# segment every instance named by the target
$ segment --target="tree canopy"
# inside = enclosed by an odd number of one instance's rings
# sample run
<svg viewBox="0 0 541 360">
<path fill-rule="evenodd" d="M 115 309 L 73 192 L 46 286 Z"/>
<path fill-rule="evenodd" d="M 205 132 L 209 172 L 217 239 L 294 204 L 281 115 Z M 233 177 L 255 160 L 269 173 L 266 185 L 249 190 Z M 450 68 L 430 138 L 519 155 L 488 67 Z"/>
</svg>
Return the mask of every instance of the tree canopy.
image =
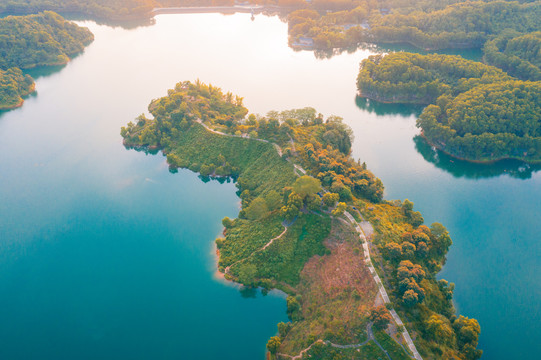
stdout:
<svg viewBox="0 0 541 360">
<path fill-rule="evenodd" d="M 432 143 L 457 157 L 474 160 L 492 160 L 504 158 L 517 158 L 533 161 L 541 161 L 541 82 L 527 82 L 516 80 L 511 80 L 492 84 L 481 85 L 459 95 L 450 101 L 443 102 L 427 107 L 418 120 L 417 124 L 423 131 L 424 136 Z"/>
<path fill-rule="evenodd" d="M 506 31 L 496 38 L 487 42 L 484 47 L 484 57 L 487 63 L 498 67 L 505 71 L 511 75 L 523 80 L 541 81 L 541 31 L 534 32 L 526 34 L 522 34 L 515 31 Z"/>
<path fill-rule="evenodd" d="M 450 5 L 440 10 L 426 12 L 420 11 L 404 14 L 396 13 L 376 18 L 371 22 L 371 35 L 374 42 L 396 42 L 409 43 L 420 48 L 431 49 L 466 48 L 481 48 L 490 35 L 494 35 L 510 29 L 523 33 L 540 30 L 541 5 L 539 1 L 521 4 L 517 2 L 505 1 L 467 1 Z"/>
<path fill-rule="evenodd" d="M 0 109 L 8 109 L 22 105 L 23 97 L 34 91 L 34 81 L 29 75 L 24 75 L 21 69 L 66 63 L 70 57 L 83 50 L 93 39 L 93 35 L 88 29 L 80 27 L 73 23 L 67 21 L 57 14 L 50 12 L 44 12 L 39 14 L 26 16 L 10 16 L 0 19 Z"/>
<path fill-rule="evenodd" d="M 18 67 L 23 69 L 38 66 L 63 64 L 69 61 L 70 57 L 83 50 L 93 39 L 93 35 L 87 28 L 83 28 L 65 20 L 60 15 L 47 11 L 39 14 L 26 16 L 10 16 L 0 19 L 0 62 L 0 68 Z"/>
<path fill-rule="evenodd" d="M 384 56 L 380 55 L 372 55 L 361 63 L 360 70 L 357 80 L 357 86 L 362 96 L 381 101 L 404 103 L 430 104 L 436 101 L 440 96 L 445 94 L 455 96 L 480 84 L 492 83 L 512 79 L 507 74 L 497 68 L 474 61 L 465 59 L 459 56 L 433 54 L 427 55 L 399 52 Z"/>
<path fill-rule="evenodd" d="M 10 68 L 5 71 L 0 69 L 0 109 L 9 109 L 21 105 L 23 101 L 22 97 L 31 93 L 34 89 L 34 83 L 32 78 L 28 75 L 24 75 L 20 69 L 13 67 L 15 68 Z"/>
<path fill-rule="evenodd" d="M 424 110 L 417 121 L 417 126 L 421 128 L 424 136 L 429 142 L 453 156 L 470 160 L 490 161 L 505 158 L 516 158 L 531 161 L 541 161 L 541 81 L 533 82 L 517 80 L 495 67 L 449 55 L 424 55 L 405 53 L 396 53 L 385 56 L 373 56 L 363 61 L 358 77 L 358 87 L 362 96 L 382 101 L 429 104 Z M 525 54 L 537 52 L 534 41 L 531 51 L 524 50 Z M 533 55 L 524 55 L 530 59 L 535 59 Z M 513 49 L 519 45 L 512 45 Z"/>
</svg>

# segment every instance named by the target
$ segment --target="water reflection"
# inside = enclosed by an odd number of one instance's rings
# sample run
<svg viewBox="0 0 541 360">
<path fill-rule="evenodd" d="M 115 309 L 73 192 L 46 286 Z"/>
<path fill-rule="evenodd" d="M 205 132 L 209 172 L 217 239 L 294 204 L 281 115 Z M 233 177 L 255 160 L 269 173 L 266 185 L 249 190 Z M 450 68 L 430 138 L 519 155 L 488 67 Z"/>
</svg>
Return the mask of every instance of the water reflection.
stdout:
<svg viewBox="0 0 541 360">
<path fill-rule="evenodd" d="M 414 137 L 415 148 L 423 157 L 427 161 L 433 164 L 438 168 L 444 170 L 457 178 L 463 177 L 470 179 L 476 179 L 496 177 L 504 174 L 517 179 L 530 179 L 533 173 L 541 170 L 541 164 L 528 164 L 518 160 L 504 160 L 489 164 L 474 163 L 457 159 L 450 156 L 441 151 L 434 148 L 425 141 L 420 135 Z"/>
<path fill-rule="evenodd" d="M 361 109 L 370 113 L 374 113 L 379 116 L 390 115 L 395 115 L 410 116 L 412 115 L 419 116 L 425 106 L 419 105 L 404 104 L 390 103 L 384 103 L 369 99 L 358 96 L 356 96 L 355 101 L 357 107 Z"/>
<path fill-rule="evenodd" d="M 23 70 L 26 74 L 30 75 L 34 80 L 52 75 L 60 71 L 65 68 L 67 64 L 62 64 L 64 65 L 42 66 L 41 66 L 30 69 Z M 77 55 L 71 57 L 71 59 L 73 59 L 79 56 L 81 54 L 77 54 Z"/>
<path fill-rule="evenodd" d="M 454 55 L 458 55 L 466 59 L 474 61 L 482 61 L 483 53 L 481 49 L 448 49 L 433 51 L 429 51 L 421 49 L 409 44 L 404 43 L 396 44 L 381 44 L 381 43 L 377 45 L 378 52 L 390 53 L 391 52 L 407 52 L 420 54 L 424 55 L 429 54 L 439 54 Z"/>
<path fill-rule="evenodd" d="M 60 12 L 61 15 L 68 20 L 73 21 L 92 21 L 99 25 L 103 25 L 115 28 L 119 27 L 123 29 L 129 30 L 136 29 L 140 27 L 145 27 L 154 25 L 156 21 L 154 17 L 145 17 L 136 19 L 124 20 L 117 20 L 101 19 L 90 15 L 78 13 L 72 13 Z"/>
</svg>

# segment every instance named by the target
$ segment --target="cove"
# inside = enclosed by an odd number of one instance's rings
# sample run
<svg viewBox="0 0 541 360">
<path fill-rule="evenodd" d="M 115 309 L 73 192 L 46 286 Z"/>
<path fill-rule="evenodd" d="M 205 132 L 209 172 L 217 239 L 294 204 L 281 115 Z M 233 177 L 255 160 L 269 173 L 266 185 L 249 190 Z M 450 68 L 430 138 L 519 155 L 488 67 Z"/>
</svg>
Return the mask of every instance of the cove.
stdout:
<svg viewBox="0 0 541 360">
<path fill-rule="evenodd" d="M 538 341 L 541 331 L 536 316 L 541 310 L 539 243 L 540 175 L 534 168 L 525 176 L 513 176 L 517 164 L 496 164 L 485 168 L 449 160 L 416 142 L 415 119 L 419 109 L 356 100 L 355 79 L 360 61 L 375 50 L 364 50 L 319 60 L 310 52 L 295 52 L 287 47 L 287 26 L 276 17 L 240 15 L 158 15 L 154 26 L 125 29 L 85 22 L 97 40 L 67 66 L 37 78 L 37 95 L 30 97 L 22 108 L 0 115 L 0 221 L 1 241 L 0 282 L 5 295 L 0 300 L 1 358 L 125 358 L 246 359 L 263 358 L 265 341 L 276 332 L 276 322 L 285 321 L 285 303 L 278 295 L 242 297 L 237 289 L 216 280 L 212 241 L 220 233 L 223 216 L 235 217 L 239 209 L 234 184 L 205 183 L 189 170 L 170 175 L 163 157 L 123 149 L 119 129 L 145 110 L 150 100 L 164 95 L 177 81 L 200 79 L 244 97 L 246 105 L 253 113 L 312 106 L 326 115 L 341 115 L 355 132 L 353 151 L 386 184 L 386 199 L 410 198 L 428 223 L 439 221 L 448 228 L 454 241 L 442 277 L 456 283 L 455 300 L 460 314 L 478 319 L 482 328 L 480 347 L 486 359 L 532 358 L 541 351 Z"/>
</svg>

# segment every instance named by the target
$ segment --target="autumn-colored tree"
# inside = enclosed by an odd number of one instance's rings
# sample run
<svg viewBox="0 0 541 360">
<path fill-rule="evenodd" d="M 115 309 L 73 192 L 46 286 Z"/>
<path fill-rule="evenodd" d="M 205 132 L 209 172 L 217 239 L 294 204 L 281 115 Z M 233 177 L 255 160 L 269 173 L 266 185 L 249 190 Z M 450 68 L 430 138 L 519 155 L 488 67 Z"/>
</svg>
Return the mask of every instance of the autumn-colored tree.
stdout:
<svg viewBox="0 0 541 360">
<path fill-rule="evenodd" d="M 448 344 L 453 344 L 455 339 L 455 334 L 452 328 L 449 320 L 445 317 L 437 314 L 433 314 L 427 321 L 427 333 L 431 339 L 439 343 Z"/>
<path fill-rule="evenodd" d="M 330 207 L 334 207 L 337 201 L 338 201 L 340 197 L 338 194 L 329 192 L 324 194 L 322 199 L 325 206 Z"/>
<path fill-rule="evenodd" d="M 347 208 L 347 204 L 343 202 L 340 202 L 336 207 L 331 213 L 334 216 L 339 216 L 343 214 Z"/>
<path fill-rule="evenodd" d="M 457 341 L 459 346 L 466 355 L 468 360 L 475 360 L 480 358 L 482 354 L 481 350 L 476 349 L 478 342 L 479 335 L 481 330 L 478 321 L 474 319 L 470 319 L 461 315 L 453 323 L 453 327 L 457 336 Z"/>
<path fill-rule="evenodd" d="M 410 260 L 401 261 L 397 270 L 397 275 L 399 280 L 402 280 L 406 278 L 412 278 L 416 280 L 414 281 L 420 282 L 425 276 L 425 272 L 419 264 L 413 264 Z"/>
<path fill-rule="evenodd" d="M 370 321 L 372 321 L 374 329 L 379 330 L 384 330 L 388 325 L 392 319 L 391 315 L 385 306 L 381 305 L 371 309 L 369 317 Z"/>
<path fill-rule="evenodd" d="M 268 341 L 266 346 L 268 351 L 273 355 L 275 355 L 277 352 L 281 345 L 281 341 L 280 337 L 276 336 L 272 336 Z"/>
</svg>

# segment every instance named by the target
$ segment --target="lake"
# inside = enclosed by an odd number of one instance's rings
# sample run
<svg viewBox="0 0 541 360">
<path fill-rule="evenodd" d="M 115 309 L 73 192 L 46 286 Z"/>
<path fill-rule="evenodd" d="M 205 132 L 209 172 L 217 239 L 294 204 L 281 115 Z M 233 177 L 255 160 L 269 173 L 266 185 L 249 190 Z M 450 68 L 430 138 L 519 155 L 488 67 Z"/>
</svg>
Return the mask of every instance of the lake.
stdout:
<svg viewBox="0 0 541 360">
<path fill-rule="evenodd" d="M 1 359 L 149 359 L 263 359 L 266 340 L 276 332 L 276 322 L 286 321 L 285 302 L 281 294 L 240 293 L 239 289 L 217 278 L 213 240 L 220 235 L 222 217 L 235 217 L 240 207 L 234 183 L 203 182 L 187 169 L 171 175 L 162 155 L 150 155 L 123 148 L 119 128 L 145 111 L 151 99 L 163 96 L 179 81 L 200 79 L 244 97 L 244 104 L 254 113 L 312 106 L 325 115 L 340 115 L 354 130 L 353 156 L 362 160 L 386 184 L 386 199 L 411 199 L 429 223 L 439 221 L 449 229 L 454 242 L 441 276 L 456 283 L 455 300 L 460 314 L 478 319 L 482 328 L 480 343 L 485 359 L 535 358 L 541 351 L 539 317 L 541 310 L 540 240 L 541 178 L 537 168 L 511 162 L 488 165 L 473 165 L 448 158 L 416 139 L 415 121 L 419 108 L 372 103 L 356 98 L 355 80 L 360 61 L 374 52 L 374 48 L 318 60 L 311 51 L 296 52 L 287 47 L 287 25 L 275 17 L 256 16 L 252 22 L 249 14 L 158 15 L 153 26 L 126 29 L 82 21 L 95 35 L 95 42 L 65 67 L 33 70 L 38 94 L 29 97 L 22 108 L 0 114 L 0 286 L 3 290 L 0 300 Z"/>
</svg>

